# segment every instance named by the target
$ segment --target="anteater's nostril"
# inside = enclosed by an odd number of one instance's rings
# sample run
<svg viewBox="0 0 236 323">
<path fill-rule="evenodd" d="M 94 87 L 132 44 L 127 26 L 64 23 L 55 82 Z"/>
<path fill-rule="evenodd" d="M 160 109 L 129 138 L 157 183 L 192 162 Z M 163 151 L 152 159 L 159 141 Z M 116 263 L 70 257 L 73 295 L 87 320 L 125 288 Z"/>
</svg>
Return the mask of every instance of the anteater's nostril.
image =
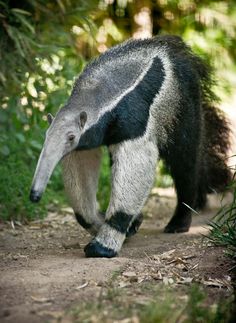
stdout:
<svg viewBox="0 0 236 323">
<path fill-rule="evenodd" d="M 39 201 L 41 198 L 41 194 L 33 190 L 31 190 L 30 193 L 30 200 L 33 202 L 39 202 Z"/>
</svg>

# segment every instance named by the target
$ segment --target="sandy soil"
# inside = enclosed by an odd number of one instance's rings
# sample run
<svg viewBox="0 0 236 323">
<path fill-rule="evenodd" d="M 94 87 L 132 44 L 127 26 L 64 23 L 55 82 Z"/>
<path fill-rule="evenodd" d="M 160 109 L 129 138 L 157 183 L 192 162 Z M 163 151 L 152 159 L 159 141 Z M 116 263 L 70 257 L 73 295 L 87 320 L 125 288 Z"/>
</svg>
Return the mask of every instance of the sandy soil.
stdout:
<svg viewBox="0 0 236 323">
<path fill-rule="evenodd" d="M 150 197 L 145 209 L 146 216 L 139 233 L 127 241 L 117 258 L 109 259 L 100 258 L 90 259 L 84 257 L 83 248 L 91 238 L 76 222 L 69 208 L 64 210 L 60 215 L 52 213 L 43 221 L 36 221 L 27 226 L 15 225 L 15 229 L 9 224 L 2 225 L 0 229 L 0 268 L 1 272 L 0 281 L 0 322 L 46 322 L 54 321 L 63 316 L 64 311 L 76 303 L 93 298 L 98 294 L 105 283 L 114 278 L 114 272 L 121 273 L 116 277 L 118 284 L 124 285 L 133 281 L 138 283 L 144 280 L 151 280 L 156 284 L 163 283 L 189 284 L 194 280 L 213 290 L 212 295 L 223 295 L 228 297 L 232 293 L 230 264 L 222 249 L 209 246 L 209 241 L 202 237 L 208 233 L 209 228 L 207 224 L 219 207 L 219 196 L 211 197 L 208 208 L 199 215 L 194 216 L 193 224 L 189 233 L 183 234 L 164 234 L 162 231 L 170 216 L 175 204 L 175 196 L 172 189 L 155 189 Z"/>
</svg>

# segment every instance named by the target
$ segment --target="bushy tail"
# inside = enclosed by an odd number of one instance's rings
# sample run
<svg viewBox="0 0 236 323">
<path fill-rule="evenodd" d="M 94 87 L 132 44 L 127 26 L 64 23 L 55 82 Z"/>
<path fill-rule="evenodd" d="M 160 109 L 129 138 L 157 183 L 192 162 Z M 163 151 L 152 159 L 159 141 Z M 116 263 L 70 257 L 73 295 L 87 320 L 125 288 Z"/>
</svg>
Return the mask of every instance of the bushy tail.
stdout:
<svg viewBox="0 0 236 323">
<path fill-rule="evenodd" d="M 218 192 L 224 190 L 229 183 L 232 177 L 230 170 L 227 165 L 227 153 L 230 147 L 230 130 L 229 123 L 221 110 L 215 107 L 219 100 L 211 88 L 215 83 L 212 77 L 212 68 L 198 56 L 191 51 L 190 47 L 186 45 L 180 37 L 176 36 L 163 36 L 158 38 L 158 42 L 160 42 L 167 46 L 171 43 L 172 53 L 190 61 L 190 64 L 198 75 L 200 83 L 202 110 L 202 127 L 201 154 L 201 168 L 198 175 L 199 179 L 198 195 L 196 203 L 196 208 L 202 208 L 206 202 L 206 193 Z"/>
<path fill-rule="evenodd" d="M 203 168 L 205 168 L 204 174 L 204 183 L 202 183 L 207 193 L 218 192 L 225 190 L 232 177 L 231 171 L 227 165 L 228 152 L 230 147 L 230 136 L 231 134 L 229 122 L 223 112 L 215 106 L 219 100 L 212 90 L 212 86 L 214 82 L 212 78 L 212 69 L 200 58 L 193 55 L 193 64 L 195 65 L 200 77 L 201 86 L 203 121 L 203 125 L 204 129 L 203 134 L 203 154 L 202 158 L 204 163 Z"/>
<path fill-rule="evenodd" d="M 206 175 L 206 183 L 207 193 L 211 193 L 215 191 L 219 192 L 224 190 L 229 183 L 232 177 L 230 170 L 226 163 L 227 159 L 227 153 L 230 147 L 230 132 L 229 123 L 224 115 L 221 110 L 210 105 L 206 103 L 203 103 L 203 113 L 205 126 L 205 130 L 203 154 L 205 155 Z"/>
</svg>

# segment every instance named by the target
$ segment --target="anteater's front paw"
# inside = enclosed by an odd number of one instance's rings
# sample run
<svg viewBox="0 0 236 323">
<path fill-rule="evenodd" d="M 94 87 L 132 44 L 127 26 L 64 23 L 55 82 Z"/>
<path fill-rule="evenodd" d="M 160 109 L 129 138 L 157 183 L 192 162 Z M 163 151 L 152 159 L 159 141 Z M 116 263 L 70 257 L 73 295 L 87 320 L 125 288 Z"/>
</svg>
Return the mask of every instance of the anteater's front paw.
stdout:
<svg viewBox="0 0 236 323">
<path fill-rule="evenodd" d="M 116 256 L 117 254 L 114 250 L 104 247 L 104 246 L 94 239 L 90 242 L 90 243 L 86 245 L 84 249 L 86 257 L 102 257 L 111 258 Z"/>
</svg>

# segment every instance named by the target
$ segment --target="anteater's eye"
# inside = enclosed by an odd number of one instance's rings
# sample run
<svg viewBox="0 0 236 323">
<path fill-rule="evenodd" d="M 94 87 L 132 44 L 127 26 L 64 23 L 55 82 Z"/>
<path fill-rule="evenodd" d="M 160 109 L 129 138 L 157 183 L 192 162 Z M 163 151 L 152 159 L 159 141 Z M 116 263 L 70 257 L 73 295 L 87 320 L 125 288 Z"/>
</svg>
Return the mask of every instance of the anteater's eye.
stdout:
<svg viewBox="0 0 236 323">
<path fill-rule="evenodd" d="M 73 141 L 75 137 L 75 135 L 73 134 L 69 134 L 68 137 L 69 141 Z"/>
</svg>

